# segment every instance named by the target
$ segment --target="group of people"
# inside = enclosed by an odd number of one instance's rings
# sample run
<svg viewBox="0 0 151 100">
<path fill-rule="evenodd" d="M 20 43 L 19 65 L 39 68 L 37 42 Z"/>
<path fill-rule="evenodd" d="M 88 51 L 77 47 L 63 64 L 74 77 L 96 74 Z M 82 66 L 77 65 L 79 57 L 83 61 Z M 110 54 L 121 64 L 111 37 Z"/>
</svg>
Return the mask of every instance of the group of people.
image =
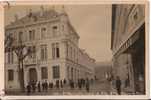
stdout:
<svg viewBox="0 0 151 100">
<path fill-rule="evenodd" d="M 94 83 L 93 82 L 92 78 L 90 81 L 87 77 L 86 79 L 81 78 L 83 79 L 78 79 L 77 82 L 76 82 L 72 80 L 68 80 L 68 84 L 66 79 L 62 80 L 56 80 L 55 85 L 53 82 L 49 82 L 46 80 L 42 82 L 32 81 L 28 82 L 27 87 L 26 85 L 27 93 L 28 94 L 32 93 L 31 92 L 33 93 L 37 91 L 38 92 L 47 92 L 49 88 L 50 89 L 56 88 L 57 89 L 58 89 L 66 87 L 70 87 L 72 89 L 76 88 L 80 89 L 85 88 L 87 91 L 88 93 L 90 88 L 90 83 Z"/>
<path fill-rule="evenodd" d="M 114 78 L 111 74 L 111 77 L 108 77 L 107 80 L 113 84 L 110 85 L 115 86 L 115 88 L 117 92 L 118 95 L 121 95 L 121 87 L 122 83 L 119 76 L 117 76 Z"/>
<path fill-rule="evenodd" d="M 93 84 L 94 79 L 93 81 L 93 79 L 89 80 L 88 78 L 85 79 L 83 78 L 80 79 L 79 78 L 77 82 L 75 82 L 71 80 L 69 80 L 70 87 L 73 89 L 76 88 L 83 89 L 81 88 L 86 88 L 87 92 L 89 92 L 90 88 L 90 84 Z"/>
</svg>

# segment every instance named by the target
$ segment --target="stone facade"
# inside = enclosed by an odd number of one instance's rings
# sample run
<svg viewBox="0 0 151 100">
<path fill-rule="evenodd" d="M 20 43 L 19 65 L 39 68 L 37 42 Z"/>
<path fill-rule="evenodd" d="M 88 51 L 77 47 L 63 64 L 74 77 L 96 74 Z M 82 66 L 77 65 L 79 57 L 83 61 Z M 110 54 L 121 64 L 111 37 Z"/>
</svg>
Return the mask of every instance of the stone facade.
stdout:
<svg viewBox="0 0 151 100">
<path fill-rule="evenodd" d="M 79 48 L 78 43 L 79 45 L 79 36 L 74 29 L 69 20 L 68 16 L 65 12 L 61 12 L 59 13 L 53 9 L 42 9 L 42 10 L 38 12 L 34 12 L 30 11 L 29 14 L 20 19 L 16 18 L 14 22 L 9 25 L 8 24 L 5 28 L 5 36 L 9 35 L 11 34 L 14 39 L 13 44 L 13 45 L 17 45 L 21 42 L 18 41 L 21 40 L 23 45 L 24 44 L 26 47 L 30 47 L 36 51 L 34 53 L 29 55 L 25 58 L 23 62 L 24 66 L 24 78 L 25 82 L 24 85 L 26 86 L 29 82 L 33 80 L 42 82 L 46 80 L 49 82 L 53 82 L 55 84 L 56 79 L 57 80 L 62 80 L 66 79 L 67 81 L 71 79 L 76 82 L 79 78 L 94 78 L 94 68 L 95 61 L 93 58 L 89 57 L 87 53 L 83 50 Z M 14 51 L 10 51 L 5 53 L 5 86 L 6 90 L 20 89 L 20 85 L 18 79 L 18 62 L 17 57 Z"/>
<path fill-rule="evenodd" d="M 145 5 L 141 4 L 143 5 L 124 4 L 121 4 L 117 5 L 112 5 L 112 26 L 111 45 L 111 49 L 113 52 L 113 60 L 114 72 L 114 76 L 120 76 L 120 78 L 122 81 L 122 88 L 123 90 L 129 87 L 130 91 L 133 92 L 140 92 L 144 94 L 145 92 Z M 129 83 L 126 83 L 126 79 L 127 81 Z M 128 86 L 125 85 L 128 84 Z"/>
</svg>

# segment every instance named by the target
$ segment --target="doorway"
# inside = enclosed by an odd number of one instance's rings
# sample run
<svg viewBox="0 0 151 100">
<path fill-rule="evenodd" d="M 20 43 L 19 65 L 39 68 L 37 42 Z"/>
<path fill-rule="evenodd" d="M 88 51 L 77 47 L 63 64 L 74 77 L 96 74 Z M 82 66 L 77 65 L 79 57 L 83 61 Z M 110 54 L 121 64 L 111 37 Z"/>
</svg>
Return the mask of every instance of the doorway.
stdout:
<svg viewBox="0 0 151 100">
<path fill-rule="evenodd" d="M 29 71 L 29 82 L 37 82 L 37 72 L 35 68 L 30 68 Z"/>
</svg>

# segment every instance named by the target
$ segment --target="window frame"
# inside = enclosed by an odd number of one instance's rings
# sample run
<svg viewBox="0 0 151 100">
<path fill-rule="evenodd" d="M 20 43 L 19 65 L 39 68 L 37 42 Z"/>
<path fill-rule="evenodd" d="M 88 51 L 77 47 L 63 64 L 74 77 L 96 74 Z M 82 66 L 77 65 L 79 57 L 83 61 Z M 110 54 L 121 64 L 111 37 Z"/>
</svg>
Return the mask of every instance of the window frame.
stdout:
<svg viewBox="0 0 151 100">
<path fill-rule="evenodd" d="M 8 81 L 13 81 L 14 79 L 14 70 L 12 69 L 8 69 Z M 11 74 L 10 75 L 10 73 L 11 73 Z"/>
<path fill-rule="evenodd" d="M 52 72 L 53 70 L 52 75 L 53 73 L 52 77 L 53 75 L 53 79 L 59 79 L 60 77 L 60 66 L 58 65 L 54 65 L 56 66 L 52 66 Z"/>
<path fill-rule="evenodd" d="M 44 79 L 48 79 L 48 68 L 46 67 L 41 67 L 41 79 L 43 80 Z"/>
</svg>

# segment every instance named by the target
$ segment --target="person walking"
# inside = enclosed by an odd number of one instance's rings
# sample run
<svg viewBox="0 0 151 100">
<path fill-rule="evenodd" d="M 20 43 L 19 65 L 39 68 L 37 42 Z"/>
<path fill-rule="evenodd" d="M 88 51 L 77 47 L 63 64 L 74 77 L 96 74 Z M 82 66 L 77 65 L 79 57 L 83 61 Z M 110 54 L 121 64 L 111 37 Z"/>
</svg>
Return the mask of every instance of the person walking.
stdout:
<svg viewBox="0 0 151 100">
<path fill-rule="evenodd" d="M 85 85 L 86 83 L 86 89 L 88 93 L 89 91 L 89 86 L 90 88 L 89 83 L 89 79 L 87 77 L 86 81 Z"/>
<path fill-rule="evenodd" d="M 38 85 L 38 92 L 41 92 L 41 84 L 39 80 Z"/>
<path fill-rule="evenodd" d="M 28 81 L 27 88 L 27 95 L 30 95 L 31 89 L 30 81 L 29 83 Z"/>
<path fill-rule="evenodd" d="M 36 89 L 36 85 L 35 81 L 32 81 L 32 84 L 31 84 L 33 92 L 34 93 Z"/>
<path fill-rule="evenodd" d="M 42 82 L 42 91 L 44 91 L 44 82 Z"/>
<path fill-rule="evenodd" d="M 119 77 L 120 76 L 117 76 L 116 81 L 116 87 L 118 95 L 121 95 L 121 81 Z"/>
<path fill-rule="evenodd" d="M 48 90 L 48 84 L 46 79 L 45 81 L 45 87 L 46 93 Z"/>
</svg>

